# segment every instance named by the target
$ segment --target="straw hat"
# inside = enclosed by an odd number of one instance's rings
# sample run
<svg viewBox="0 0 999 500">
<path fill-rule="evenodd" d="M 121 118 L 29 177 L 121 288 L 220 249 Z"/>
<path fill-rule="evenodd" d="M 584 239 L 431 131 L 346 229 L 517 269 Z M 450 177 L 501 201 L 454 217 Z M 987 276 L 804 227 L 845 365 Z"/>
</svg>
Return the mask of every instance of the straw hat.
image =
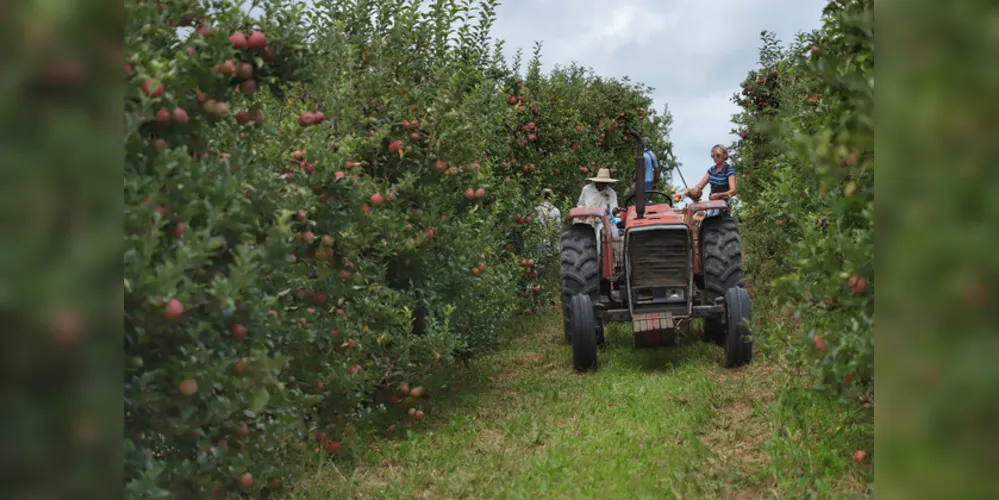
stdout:
<svg viewBox="0 0 999 500">
<path fill-rule="evenodd" d="M 608 168 L 600 168 L 598 171 L 597 176 L 586 179 L 593 182 L 606 183 L 613 183 L 618 181 L 610 177 Z"/>
</svg>

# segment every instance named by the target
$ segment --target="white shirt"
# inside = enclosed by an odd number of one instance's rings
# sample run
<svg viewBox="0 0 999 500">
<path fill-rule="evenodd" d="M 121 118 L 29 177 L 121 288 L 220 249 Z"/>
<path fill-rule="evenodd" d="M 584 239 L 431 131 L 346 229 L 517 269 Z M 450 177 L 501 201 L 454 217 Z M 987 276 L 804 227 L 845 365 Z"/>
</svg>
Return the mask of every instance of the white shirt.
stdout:
<svg viewBox="0 0 999 500">
<path fill-rule="evenodd" d="M 561 219 L 560 210 L 549 201 L 544 201 L 535 208 L 538 214 L 538 220 L 544 223 L 558 223 Z"/>
<path fill-rule="evenodd" d="M 601 192 L 592 183 L 584 186 L 577 202 L 577 207 L 599 207 L 613 211 L 618 205 L 617 197 L 616 193 L 612 187 L 608 186 Z"/>
<path fill-rule="evenodd" d="M 580 198 L 577 202 L 577 207 L 599 207 L 613 211 L 618 205 L 616 192 L 608 185 L 602 192 L 596 189 L 595 185 L 591 183 L 584 186 L 581 192 Z M 580 221 L 591 224 L 598 229 L 602 224 L 599 218 L 585 218 Z M 614 240 L 619 238 L 617 227 L 611 224 L 610 229 Z M 598 240 L 598 251 L 599 249 L 599 238 Z"/>
</svg>

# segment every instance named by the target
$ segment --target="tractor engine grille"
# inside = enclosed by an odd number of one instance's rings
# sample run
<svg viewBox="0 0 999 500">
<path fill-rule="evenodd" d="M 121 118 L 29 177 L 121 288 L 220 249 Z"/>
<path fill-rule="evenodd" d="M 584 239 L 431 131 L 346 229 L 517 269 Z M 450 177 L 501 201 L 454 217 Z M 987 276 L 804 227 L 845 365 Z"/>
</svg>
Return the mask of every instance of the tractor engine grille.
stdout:
<svg viewBox="0 0 999 500">
<path fill-rule="evenodd" d="M 629 280 L 635 307 L 648 306 L 658 310 L 680 314 L 686 314 L 690 300 L 686 288 L 690 282 L 691 260 L 688 232 L 685 226 L 662 228 L 637 231 L 633 231 L 628 234 L 627 255 L 629 262 Z M 685 288 L 681 295 L 666 292 L 679 287 Z"/>
</svg>

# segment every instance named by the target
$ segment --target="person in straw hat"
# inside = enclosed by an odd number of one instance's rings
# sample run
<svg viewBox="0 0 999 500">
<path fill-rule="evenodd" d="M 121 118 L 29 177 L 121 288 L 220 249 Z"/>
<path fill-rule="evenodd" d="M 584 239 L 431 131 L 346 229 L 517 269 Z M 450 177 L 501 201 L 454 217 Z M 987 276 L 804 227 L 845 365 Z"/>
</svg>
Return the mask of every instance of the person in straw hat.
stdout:
<svg viewBox="0 0 999 500">
<path fill-rule="evenodd" d="M 577 207 L 598 207 L 602 208 L 615 216 L 619 214 L 623 209 L 619 207 L 616 192 L 609 184 L 618 182 L 619 180 L 611 178 L 607 168 L 599 168 L 597 176 L 586 179 L 592 182 L 584 186 L 577 202 Z M 594 225 L 598 231 L 601 230 L 599 218 L 588 222 Z M 611 230 L 615 238 L 617 238 L 617 228 L 612 225 Z"/>
</svg>

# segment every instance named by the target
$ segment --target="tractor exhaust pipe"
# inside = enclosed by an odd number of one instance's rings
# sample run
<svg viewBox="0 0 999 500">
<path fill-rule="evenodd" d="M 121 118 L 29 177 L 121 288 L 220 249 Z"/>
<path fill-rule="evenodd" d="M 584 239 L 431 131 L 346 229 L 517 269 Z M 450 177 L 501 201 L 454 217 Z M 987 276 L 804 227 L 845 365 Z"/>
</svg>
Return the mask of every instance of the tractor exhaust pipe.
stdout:
<svg viewBox="0 0 999 500">
<path fill-rule="evenodd" d="M 635 172 L 634 176 L 635 190 L 635 202 L 636 216 L 639 220 L 644 218 L 646 205 L 645 172 L 644 149 L 641 141 L 642 137 L 634 130 L 628 130 L 629 134 L 635 138 L 638 151 L 635 161 Z"/>
</svg>

